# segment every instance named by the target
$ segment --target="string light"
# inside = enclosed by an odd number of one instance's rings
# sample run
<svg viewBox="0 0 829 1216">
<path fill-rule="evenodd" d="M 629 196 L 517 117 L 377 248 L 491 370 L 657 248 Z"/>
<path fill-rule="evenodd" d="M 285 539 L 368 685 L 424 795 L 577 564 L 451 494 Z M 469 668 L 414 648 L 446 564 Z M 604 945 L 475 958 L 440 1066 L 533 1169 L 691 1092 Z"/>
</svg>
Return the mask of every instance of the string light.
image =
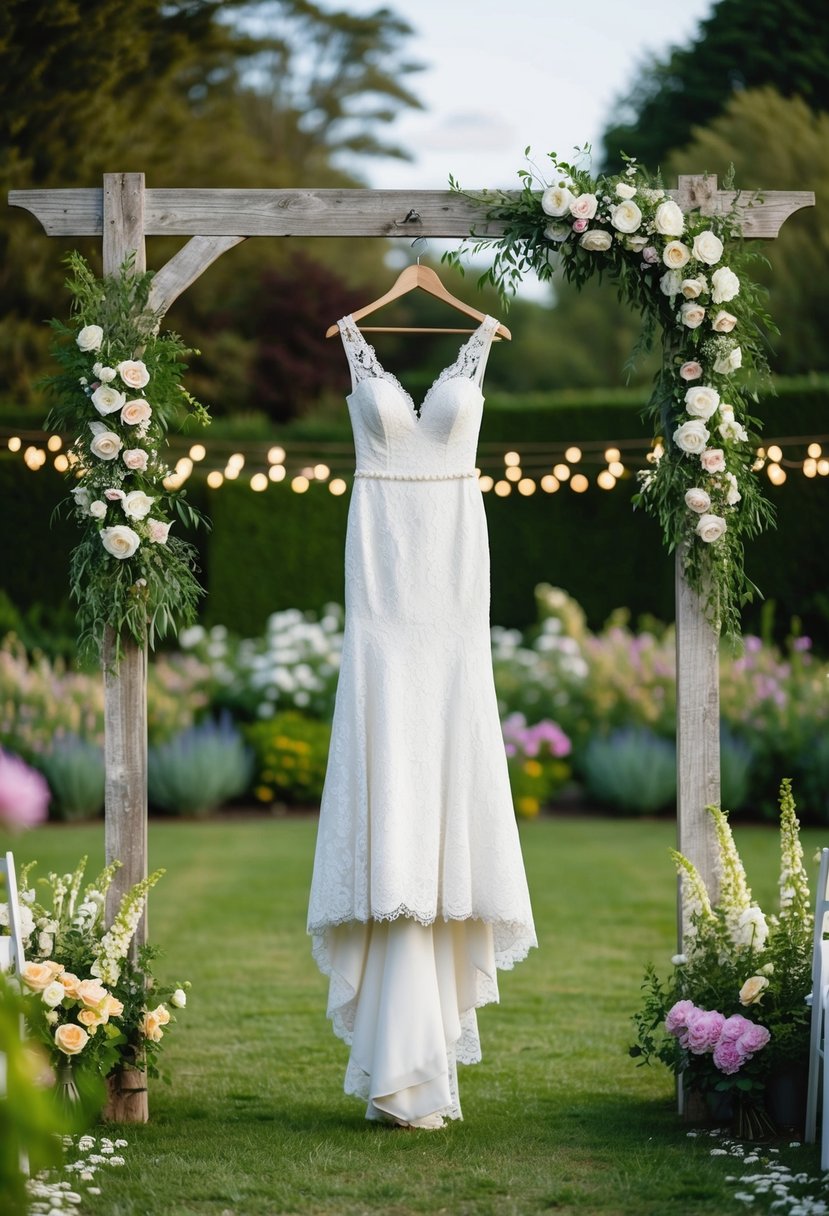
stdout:
<svg viewBox="0 0 829 1216">
<path fill-rule="evenodd" d="M 517 489 L 524 496 L 529 496 L 535 493 L 536 489 L 536 484 L 533 479 L 524 477 L 518 482 Z"/>
<path fill-rule="evenodd" d="M 188 457 L 182 457 L 177 462 L 175 468 L 176 473 L 181 481 L 186 480 L 192 472 L 194 466 L 192 460 Z"/>
<path fill-rule="evenodd" d="M 508 467 L 511 466 L 516 466 L 520 464 L 520 458 L 518 452 L 511 451 L 504 454 L 504 465 Z"/>
<path fill-rule="evenodd" d="M 571 478 L 570 487 L 575 493 L 583 493 L 588 489 L 589 485 L 588 479 L 584 474 L 578 473 Z"/>
<path fill-rule="evenodd" d="M 511 492 L 511 485 L 509 481 L 503 480 L 498 480 L 494 486 L 494 493 L 499 497 L 507 497 Z"/>
<path fill-rule="evenodd" d="M 817 471 L 819 475 L 824 476 L 829 475 L 829 460 L 822 458 L 817 462 Z"/>
<path fill-rule="evenodd" d="M 567 448 L 565 452 L 565 458 L 570 464 L 575 464 L 582 460 L 582 450 L 577 446 L 574 445 Z"/>
<path fill-rule="evenodd" d="M 776 462 L 771 462 L 766 469 L 769 480 L 776 486 L 781 485 L 786 481 L 787 477 L 786 471 Z"/>
<path fill-rule="evenodd" d="M 560 482 L 553 474 L 547 474 L 541 478 L 540 486 L 546 493 L 555 493 L 560 487 Z"/>
<path fill-rule="evenodd" d="M 227 468 L 234 468 L 238 471 L 241 471 L 245 464 L 245 458 L 244 454 L 238 452 L 232 454 L 227 461 Z"/>
<path fill-rule="evenodd" d="M 620 460 L 620 452 L 618 448 L 612 447 L 605 450 L 604 456 L 605 461 L 609 464 Z"/>
<path fill-rule="evenodd" d="M 49 436 L 47 443 L 47 447 L 50 452 L 58 452 L 62 446 L 62 440 L 60 435 L 54 434 Z"/>
<path fill-rule="evenodd" d="M 822 448 L 819 443 L 813 442 L 808 445 L 807 452 L 808 456 L 815 459 L 822 457 Z"/>
<path fill-rule="evenodd" d="M 38 471 L 46 461 L 46 455 L 44 451 L 34 446 L 30 446 L 25 450 L 23 459 L 28 468 L 34 471 Z"/>
<path fill-rule="evenodd" d="M 268 474 L 269 479 L 273 482 L 280 482 L 284 480 L 286 476 L 286 470 L 284 466 L 280 464 L 270 466 Z"/>
<path fill-rule="evenodd" d="M 521 480 L 523 476 L 520 466 L 515 465 L 507 468 L 505 472 L 505 475 L 508 480 L 512 482 L 517 482 Z"/>
<path fill-rule="evenodd" d="M 341 478 L 333 478 L 330 482 L 328 487 L 331 493 L 336 496 L 340 496 L 344 494 L 348 488 L 345 480 Z"/>
<path fill-rule="evenodd" d="M 317 463 L 312 470 L 315 478 L 322 481 L 327 480 L 330 474 L 330 470 L 329 466 L 323 463 Z"/>
<path fill-rule="evenodd" d="M 284 448 L 280 446 L 272 446 L 267 453 L 267 459 L 270 464 L 282 464 L 285 459 L 286 453 Z"/>
<path fill-rule="evenodd" d="M 69 461 L 66 455 L 60 453 L 54 460 L 54 466 L 57 471 L 62 473 L 67 471 L 69 467 Z"/>
<path fill-rule="evenodd" d="M 261 492 L 266 490 L 269 483 L 268 478 L 264 473 L 258 472 L 251 477 L 250 482 L 250 488 L 255 492 Z"/>
<path fill-rule="evenodd" d="M 565 481 L 569 479 L 571 471 L 568 465 L 561 463 L 554 465 L 553 472 L 554 476 L 560 481 Z"/>
<path fill-rule="evenodd" d="M 616 478 L 610 469 L 603 470 L 598 474 L 597 481 L 598 486 L 605 490 L 612 490 L 616 484 Z"/>
<path fill-rule="evenodd" d="M 482 492 L 489 492 L 492 488 L 494 484 L 494 479 L 488 475 L 479 475 L 479 486 Z"/>
<path fill-rule="evenodd" d="M 224 477 L 228 480 L 234 480 L 238 478 L 240 471 L 239 467 L 228 463 L 224 471 Z"/>
<path fill-rule="evenodd" d="M 769 461 L 776 463 L 782 460 L 783 456 L 782 448 L 775 444 L 771 444 L 767 450 L 767 457 Z"/>
<path fill-rule="evenodd" d="M 817 475 L 817 460 L 813 457 L 809 457 L 803 461 L 803 472 L 806 477 L 813 478 Z M 818 445 L 810 445 L 814 447 Z"/>
<path fill-rule="evenodd" d="M 202 444 L 195 444 L 190 447 L 189 456 L 191 460 L 197 462 L 203 460 L 206 455 L 206 447 Z"/>
<path fill-rule="evenodd" d="M 615 480 L 623 476 L 625 469 L 624 465 L 618 459 L 609 462 L 608 471 Z"/>
<path fill-rule="evenodd" d="M 21 447 L 21 439 L 16 436 L 8 438 L 8 449 L 12 452 L 18 452 Z"/>
<path fill-rule="evenodd" d="M 223 473 L 217 470 L 214 470 L 208 473 L 206 481 L 208 486 L 212 489 L 218 489 L 223 484 L 224 478 Z"/>
<path fill-rule="evenodd" d="M 291 489 L 297 493 L 303 493 L 308 490 L 310 483 L 309 479 L 301 474 L 294 477 L 291 481 Z"/>
</svg>

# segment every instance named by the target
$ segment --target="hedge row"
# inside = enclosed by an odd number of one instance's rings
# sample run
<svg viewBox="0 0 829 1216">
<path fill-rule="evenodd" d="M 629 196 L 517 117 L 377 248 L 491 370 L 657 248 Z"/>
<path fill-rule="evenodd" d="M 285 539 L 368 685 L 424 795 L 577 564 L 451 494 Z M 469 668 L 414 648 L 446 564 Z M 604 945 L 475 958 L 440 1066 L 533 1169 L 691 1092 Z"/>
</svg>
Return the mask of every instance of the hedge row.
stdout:
<svg viewBox="0 0 829 1216">
<path fill-rule="evenodd" d="M 635 483 L 630 476 L 609 493 L 593 486 L 583 495 L 564 489 L 553 495 L 486 497 L 492 557 L 492 620 L 520 627 L 534 620 L 533 586 L 544 581 L 562 586 L 585 607 L 591 626 L 597 627 L 618 606 L 670 620 L 673 614 L 673 561 L 665 556 L 655 522 L 629 506 Z M 211 492 L 202 482 L 191 482 L 189 493 L 213 517 L 213 532 L 197 537 L 208 591 L 204 619 L 246 634 L 259 631 L 269 613 L 283 607 L 317 608 L 327 600 L 343 601 L 342 563 L 348 496 L 337 498 L 318 486 L 298 495 L 281 483 L 258 495 L 238 481 Z M 806 478 L 799 469 L 790 469 L 786 484 L 769 490 L 778 510 L 778 529 L 751 545 L 748 557 L 749 574 L 775 604 L 778 628 L 783 631 L 794 614 L 823 646 L 829 645 L 829 588 L 826 573 L 825 523 L 829 506 L 829 477 Z M 53 610 L 66 603 L 67 555 L 74 541 L 74 526 L 64 519 L 47 526 L 54 505 L 64 494 L 63 480 L 48 469 L 30 473 L 16 455 L 0 459 L 0 492 L 3 504 L 2 554 L 3 585 L 13 603 L 24 610 L 40 603 Z M 644 438 L 645 432 L 637 407 L 628 403 L 543 406 L 492 402 L 485 415 L 482 442 L 511 444 Z M 758 410 L 769 436 L 823 437 L 829 392 L 807 386 L 763 402 Z M 746 626 L 758 629 L 760 607 L 747 609 Z M 345 430 L 331 432 L 330 438 L 345 438 Z"/>
</svg>

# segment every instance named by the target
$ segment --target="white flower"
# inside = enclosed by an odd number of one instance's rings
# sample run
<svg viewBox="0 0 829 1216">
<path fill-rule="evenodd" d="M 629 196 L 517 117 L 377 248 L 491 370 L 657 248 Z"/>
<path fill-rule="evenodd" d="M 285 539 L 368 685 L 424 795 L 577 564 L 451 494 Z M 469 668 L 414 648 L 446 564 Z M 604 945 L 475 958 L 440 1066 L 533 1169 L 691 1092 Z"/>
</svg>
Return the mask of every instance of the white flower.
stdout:
<svg viewBox="0 0 829 1216">
<path fill-rule="evenodd" d="M 742 366 L 742 354 L 740 346 L 735 346 L 728 354 L 719 358 L 715 361 L 713 369 L 716 374 L 727 375 L 738 369 Z"/>
<path fill-rule="evenodd" d="M 125 449 L 122 453 L 122 459 L 126 467 L 133 471 L 138 471 L 142 472 L 146 471 L 148 462 L 148 454 L 144 449 L 138 448 Z"/>
<path fill-rule="evenodd" d="M 138 549 L 140 542 L 140 537 L 132 529 L 125 525 L 115 525 L 117 526 L 102 529 L 100 536 L 105 549 L 113 556 L 121 560 L 131 557 Z M 93 964 L 92 973 L 96 975 Z"/>
<path fill-rule="evenodd" d="M 147 520 L 149 536 L 150 540 L 155 543 L 166 544 L 167 542 L 171 523 L 156 519 L 151 517 Z"/>
<path fill-rule="evenodd" d="M 668 270 L 661 276 L 660 283 L 661 292 L 671 298 L 675 297 L 681 290 L 681 276 L 677 270 Z"/>
<path fill-rule="evenodd" d="M 657 232 L 663 235 L 677 237 L 683 233 L 685 226 L 685 218 L 679 206 L 672 200 L 665 200 L 657 209 L 654 218 L 654 224 Z"/>
<path fill-rule="evenodd" d="M 150 379 L 149 373 L 143 361 L 139 360 L 123 360 L 116 365 L 116 370 L 123 383 L 134 389 L 144 388 Z"/>
<path fill-rule="evenodd" d="M 725 472 L 725 462 L 723 450 L 718 448 L 706 448 L 700 455 L 700 461 L 703 468 L 710 473 Z"/>
<path fill-rule="evenodd" d="M 729 267 L 721 267 L 712 274 L 712 302 L 717 303 L 725 303 L 734 298 L 739 292 L 739 277 Z"/>
<path fill-rule="evenodd" d="M 686 492 L 685 497 L 686 506 L 693 511 L 699 514 L 703 514 L 709 511 L 711 504 L 710 495 L 704 490 L 697 487 L 693 487 Z"/>
<path fill-rule="evenodd" d="M 612 244 L 612 238 L 610 233 L 601 229 L 593 229 L 585 232 L 580 238 L 579 245 L 589 251 L 595 251 L 599 252 L 608 250 Z"/>
<path fill-rule="evenodd" d="M 91 498 L 89 490 L 79 485 L 74 487 L 71 492 L 75 500 L 76 506 L 83 511 L 88 513 L 91 502 Z"/>
<path fill-rule="evenodd" d="M 542 210 L 548 215 L 558 217 L 565 215 L 569 210 L 573 197 L 572 193 L 565 185 L 549 186 L 543 193 L 541 199 Z"/>
<path fill-rule="evenodd" d="M 636 187 L 628 183 L 620 182 L 616 186 L 615 191 L 616 195 L 621 198 L 626 200 L 631 199 L 636 195 Z"/>
<path fill-rule="evenodd" d="M 120 438 L 115 432 L 109 431 L 101 423 L 91 423 L 90 428 L 102 428 L 94 431 L 94 437 L 90 445 L 91 453 L 102 460 L 111 460 L 116 458 L 122 446 L 122 442 Z"/>
<path fill-rule="evenodd" d="M 565 223 L 559 222 L 557 223 L 552 223 L 546 226 L 543 234 L 546 239 L 557 243 L 561 243 L 569 237 L 572 230 L 570 226 Z"/>
<path fill-rule="evenodd" d="M 614 207 L 611 212 L 611 223 L 617 231 L 628 234 L 635 233 L 642 223 L 642 214 L 640 208 L 628 197 L 626 200 Z"/>
<path fill-rule="evenodd" d="M 716 412 L 720 402 L 719 393 L 711 387 L 702 385 L 692 385 L 685 393 L 685 404 L 688 413 L 695 417 L 701 418 L 706 421 Z"/>
<path fill-rule="evenodd" d="M 739 918 L 737 925 L 738 933 L 735 937 L 737 944 L 751 945 L 756 949 L 763 949 L 768 935 L 768 927 L 764 913 L 758 906 L 752 905 L 743 911 Z"/>
<path fill-rule="evenodd" d="M 103 328 L 97 325 L 90 325 L 82 328 L 77 335 L 76 342 L 81 351 L 88 352 L 99 350 L 103 340 Z"/>
<path fill-rule="evenodd" d="M 89 515 L 98 520 L 102 519 L 106 516 L 107 507 L 106 503 L 101 500 L 94 500 L 89 507 Z"/>
<path fill-rule="evenodd" d="M 126 496 L 124 491 L 116 488 L 109 488 L 104 491 L 104 497 L 109 501 L 122 501 Z"/>
<path fill-rule="evenodd" d="M 648 243 L 648 237 L 643 234 L 635 234 L 627 237 L 624 243 L 626 248 L 631 251 L 637 253 L 642 252 Z"/>
<path fill-rule="evenodd" d="M 152 412 L 150 405 L 144 398 L 138 398 L 129 401 L 125 404 L 121 412 L 121 420 L 123 424 L 128 425 L 144 424 L 148 422 Z M 139 426 L 138 433 L 141 434 L 141 427 Z"/>
<path fill-rule="evenodd" d="M 707 281 L 704 277 L 699 275 L 692 278 L 687 278 L 682 281 L 681 290 L 684 297 L 689 300 L 697 299 L 703 292 L 707 291 L 708 287 Z"/>
<path fill-rule="evenodd" d="M 719 425 L 717 429 L 721 437 L 726 440 L 745 442 L 748 438 L 748 434 L 742 424 L 736 421 L 733 417 L 725 418 Z"/>
<path fill-rule="evenodd" d="M 51 1026 L 56 1025 L 59 1019 L 59 1015 L 55 1009 L 50 1009 L 45 1016 L 46 1023 Z"/>
<path fill-rule="evenodd" d="M 656 202 L 663 198 L 665 193 L 663 189 L 653 189 L 645 187 L 642 187 L 639 192 L 642 198 L 649 202 Z"/>
<path fill-rule="evenodd" d="M 569 211 L 576 219 L 591 219 L 595 216 L 598 204 L 598 201 L 595 195 L 591 193 L 585 193 L 575 197 L 570 201 Z"/>
<path fill-rule="evenodd" d="M 52 1010 L 61 1003 L 66 995 L 66 991 L 62 983 L 56 980 L 47 985 L 43 990 L 41 996 L 44 1003 Z"/>
<path fill-rule="evenodd" d="M 711 324 L 715 332 L 722 333 L 729 333 L 734 329 L 737 323 L 737 317 L 725 310 L 720 309 L 713 318 Z"/>
<path fill-rule="evenodd" d="M 678 240 L 672 240 L 664 247 L 662 258 L 664 264 L 672 269 L 680 269 L 689 262 L 691 255 L 690 251 L 684 243 Z"/>
<path fill-rule="evenodd" d="M 726 521 L 721 517 L 714 514 L 707 513 L 702 515 L 698 521 L 695 531 L 705 543 L 712 543 L 716 541 L 724 534 L 727 529 Z"/>
<path fill-rule="evenodd" d="M 187 1001 L 187 997 L 185 992 L 182 988 L 177 988 L 170 999 L 170 1003 L 179 1008 L 185 1008 Z"/>
<path fill-rule="evenodd" d="M 710 435 L 702 420 L 696 419 L 684 423 L 673 432 L 673 441 L 681 451 L 691 454 L 699 454 L 704 450 Z"/>
<path fill-rule="evenodd" d="M 124 406 L 126 399 L 125 394 L 106 384 L 102 384 L 91 394 L 91 401 L 100 414 L 105 415 L 118 411 Z"/>
<path fill-rule="evenodd" d="M 155 499 L 147 495 L 144 491 L 135 490 L 126 494 L 121 504 L 125 514 L 130 518 L 138 520 L 143 519 L 149 514 Z"/>
<path fill-rule="evenodd" d="M 705 230 L 695 237 L 693 245 L 693 256 L 698 260 L 710 265 L 715 264 L 721 258 L 723 251 L 723 243 L 712 230 Z"/>
<path fill-rule="evenodd" d="M 704 319 L 706 310 L 694 301 L 687 301 L 681 305 L 680 312 L 680 317 L 681 321 L 687 328 L 692 329 L 698 328 Z"/>
<path fill-rule="evenodd" d="M 104 384 L 110 383 L 115 377 L 117 373 L 113 368 L 103 365 L 97 361 L 93 366 L 93 375 Z"/>
</svg>

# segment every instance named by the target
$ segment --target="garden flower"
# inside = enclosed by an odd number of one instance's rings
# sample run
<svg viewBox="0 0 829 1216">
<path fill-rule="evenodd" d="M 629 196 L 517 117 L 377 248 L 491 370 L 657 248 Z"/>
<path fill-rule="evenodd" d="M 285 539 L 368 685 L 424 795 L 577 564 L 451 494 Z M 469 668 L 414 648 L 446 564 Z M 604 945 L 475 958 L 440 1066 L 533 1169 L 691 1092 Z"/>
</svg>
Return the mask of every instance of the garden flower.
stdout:
<svg viewBox="0 0 829 1216">
<path fill-rule="evenodd" d="M 681 1000 L 672 1006 L 665 1019 L 665 1027 L 668 1032 L 675 1035 L 687 1028 L 689 1021 L 698 1011 L 694 1003 L 689 1000 Z"/>
<path fill-rule="evenodd" d="M 714 1050 L 719 1039 L 721 1030 L 725 1022 L 724 1015 L 716 1011 L 708 1011 L 698 1009 L 689 1021 L 683 1044 L 693 1054 L 699 1055 Z"/>
<path fill-rule="evenodd" d="M 80 350 L 86 352 L 99 350 L 103 340 L 103 330 L 101 326 L 97 325 L 89 325 L 82 328 L 79 332 L 76 338 L 76 342 Z"/>
<path fill-rule="evenodd" d="M 62 1053 L 68 1056 L 79 1054 L 85 1048 L 89 1041 L 89 1034 L 80 1026 L 73 1023 L 65 1023 L 56 1030 L 54 1038 L 55 1044 Z"/>
<path fill-rule="evenodd" d="M 45 819 L 51 796 L 48 785 L 42 775 L 15 756 L 10 755 L 0 748 L 0 824 L 13 828 L 29 828 Z"/>
<path fill-rule="evenodd" d="M 765 976 L 755 975 L 745 981 L 740 990 L 739 995 L 740 1003 L 745 1006 L 761 1003 L 764 990 L 769 987 L 769 980 Z"/>
</svg>

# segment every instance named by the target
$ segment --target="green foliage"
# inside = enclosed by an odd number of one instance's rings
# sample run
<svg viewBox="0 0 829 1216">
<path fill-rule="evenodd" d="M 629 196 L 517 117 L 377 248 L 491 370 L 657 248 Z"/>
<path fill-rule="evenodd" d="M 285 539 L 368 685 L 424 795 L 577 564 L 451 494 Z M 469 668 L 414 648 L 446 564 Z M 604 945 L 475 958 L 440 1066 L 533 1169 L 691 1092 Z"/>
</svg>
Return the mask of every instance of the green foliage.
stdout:
<svg viewBox="0 0 829 1216">
<path fill-rule="evenodd" d="M 71 820 L 94 818 L 103 810 L 105 779 L 103 751 L 99 744 L 70 735 L 56 740 L 50 752 L 37 758 L 37 764 L 46 777 L 54 798 L 53 817 L 60 819 Z"/>
<path fill-rule="evenodd" d="M 644 728 L 615 731 L 606 736 L 596 735 L 589 741 L 580 758 L 580 769 L 583 774 L 588 792 L 602 803 L 628 814 L 652 814 L 670 807 L 676 796 L 676 749 L 669 741 Z"/>
<path fill-rule="evenodd" d="M 305 718 L 292 710 L 247 727 L 245 732 L 256 753 L 257 771 L 254 793 L 259 801 L 270 804 L 276 801 L 288 801 L 308 804 L 318 802 L 322 795 L 330 741 L 330 724 Z"/>
<path fill-rule="evenodd" d="M 163 743 L 150 748 L 148 759 L 148 792 L 150 805 L 174 814 L 205 815 L 248 790 L 252 773 L 252 755 L 228 717 L 224 715 L 219 722 L 206 720 Z"/>
</svg>

